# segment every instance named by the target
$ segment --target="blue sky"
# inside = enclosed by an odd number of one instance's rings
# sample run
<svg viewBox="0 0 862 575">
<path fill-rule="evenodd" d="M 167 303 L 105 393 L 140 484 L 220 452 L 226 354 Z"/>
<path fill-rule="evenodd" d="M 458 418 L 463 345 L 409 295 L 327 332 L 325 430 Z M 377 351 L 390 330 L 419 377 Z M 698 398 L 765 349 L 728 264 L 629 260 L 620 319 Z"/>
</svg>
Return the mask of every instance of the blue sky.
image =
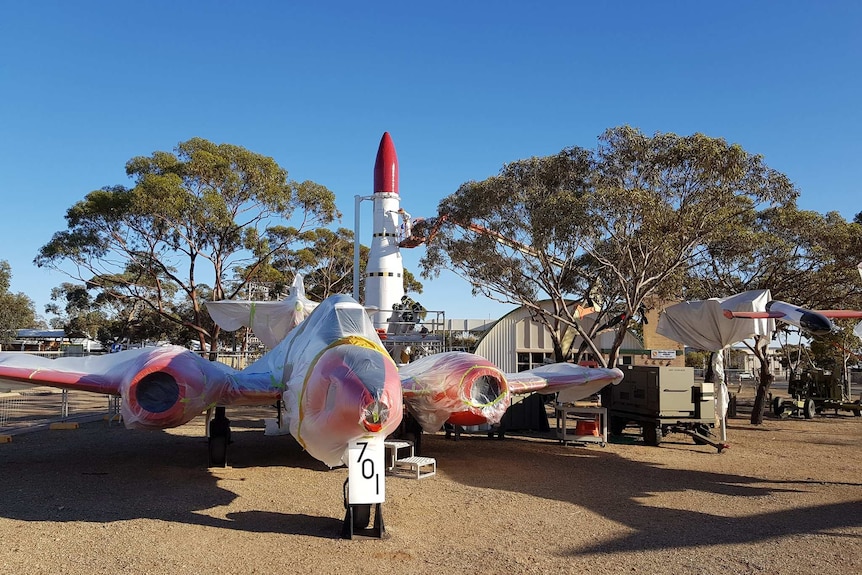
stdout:
<svg viewBox="0 0 862 575">
<path fill-rule="evenodd" d="M 54 232 L 65 229 L 64 212 L 89 192 L 106 185 L 130 184 L 123 171 L 126 161 L 195 137 L 239 145 L 274 158 L 297 180 L 313 180 L 335 191 L 345 227 L 353 227 L 354 196 L 371 194 L 374 159 L 381 134 L 390 131 L 399 155 L 402 206 L 414 216 L 434 215 L 437 203 L 464 182 L 495 175 L 504 163 L 526 157 L 553 154 L 568 146 L 594 147 L 603 130 L 626 123 L 647 132 L 701 133 L 738 143 L 790 177 L 802 192 L 801 208 L 839 212 L 848 220 L 860 211 L 858 167 L 862 151 L 862 2 L 633 2 L 291 2 L 283 1 L 19 2 L 0 0 L 0 198 L 0 256 L 13 266 L 12 290 L 30 295 L 41 314 L 53 287 L 68 279 L 60 273 L 34 268 L 32 259 Z M 429 282 L 418 301 L 451 317 L 496 318 L 512 307 L 472 298 L 468 284 L 446 274 Z M 404 252 L 405 266 L 417 272 L 420 248 Z M 363 216 L 363 231 L 370 230 L 370 207 Z"/>
</svg>

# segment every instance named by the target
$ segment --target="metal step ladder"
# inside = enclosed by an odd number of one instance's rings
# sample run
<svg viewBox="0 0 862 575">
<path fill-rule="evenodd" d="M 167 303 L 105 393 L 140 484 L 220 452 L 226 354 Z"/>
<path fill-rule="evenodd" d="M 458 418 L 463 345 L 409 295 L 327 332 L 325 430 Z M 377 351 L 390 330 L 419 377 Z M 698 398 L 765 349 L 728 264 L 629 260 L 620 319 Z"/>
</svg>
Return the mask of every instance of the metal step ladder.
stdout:
<svg viewBox="0 0 862 575">
<path fill-rule="evenodd" d="M 416 456 L 414 453 L 414 445 L 412 441 L 402 440 L 393 440 L 384 442 L 386 453 L 386 470 L 388 474 L 396 476 L 408 477 L 418 479 L 430 477 L 436 474 L 436 459 L 429 457 Z M 401 457 L 403 451 L 407 452 L 407 457 Z"/>
</svg>

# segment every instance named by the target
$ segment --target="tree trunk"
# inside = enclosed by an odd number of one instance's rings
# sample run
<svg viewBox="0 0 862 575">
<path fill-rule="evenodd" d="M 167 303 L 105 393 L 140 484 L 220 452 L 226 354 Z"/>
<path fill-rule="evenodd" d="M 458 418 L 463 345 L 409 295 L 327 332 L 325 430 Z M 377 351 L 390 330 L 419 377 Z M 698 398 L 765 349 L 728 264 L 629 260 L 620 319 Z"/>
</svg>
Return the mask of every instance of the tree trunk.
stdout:
<svg viewBox="0 0 862 575">
<path fill-rule="evenodd" d="M 772 380 L 772 374 L 766 374 L 765 377 L 761 368 L 761 380 L 757 387 L 757 391 L 751 415 L 750 423 L 756 425 L 762 424 L 769 391 Z"/>
<path fill-rule="evenodd" d="M 552 342 L 554 355 L 554 359 L 555 363 L 560 363 L 566 361 L 567 358 L 564 356 L 562 347 L 561 343 L 557 337 L 552 337 Z"/>
<path fill-rule="evenodd" d="M 711 352 L 709 356 L 704 376 L 704 383 L 715 383 L 715 373 L 713 369 L 713 358 L 716 352 Z"/>
<path fill-rule="evenodd" d="M 760 365 L 760 378 L 750 420 L 750 424 L 757 425 L 762 424 L 770 387 L 773 379 L 773 375 L 769 373 L 768 364 L 766 360 L 766 346 L 768 346 L 768 340 L 761 346 L 759 338 L 754 347 L 755 356 L 759 359 Z"/>
</svg>

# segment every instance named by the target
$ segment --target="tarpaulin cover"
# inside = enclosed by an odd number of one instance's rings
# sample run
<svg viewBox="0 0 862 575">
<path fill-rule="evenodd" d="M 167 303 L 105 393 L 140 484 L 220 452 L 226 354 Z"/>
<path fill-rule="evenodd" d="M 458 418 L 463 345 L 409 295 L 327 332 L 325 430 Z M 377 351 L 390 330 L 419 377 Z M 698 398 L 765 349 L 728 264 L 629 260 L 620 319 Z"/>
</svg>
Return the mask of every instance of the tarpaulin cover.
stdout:
<svg viewBox="0 0 862 575">
<path fill-rule="evenodd" d="M 231 331 L 248 326 L 267 348 L 272 349 L 318 305 L 305 297 L 303 277 L 297 274 L 288 297 L 280 301 L 254 301 L 224 300 L 205 303 L 207 310 L 214 321 L 223 329 Z"/>
<path fill-rule="evenodd" d="M 755 336 L 770 337 L 775 328 L 774 318 L 728 318 L 724 316 L 724 310 L 766 312 L 766 304 L 772 299 L 769 290 L 751 290 L 729 297 L 678 303 L 668 307 L 661 314 L 657 328 L 657 333 L 696 349 L 718 352 L 733 344 Z M 722 421 L 722 440 L 726 439 L 724 428 L 725 415 L 729 404 L 727 389 L 724 380 L 724 367 L 722 353 L 714 353 L 712 366 L 718 386 L 716 397 L 716 409 Z"/>
<path fill-rule="evenodd" d="M 752 290 L 724 298 L 713 298 L 706 300 L 683 302 L 669 306 L 661 314 L 657 328 L 658 333 L 692 348 L 708 351 L 717 351 L 733 344 L 758 335 L 770 336 L 776 327 L 773 319 L 726 318 L 723 314 L 723 310 L 740 311 L 766 311 L 766 305 L 771 299 L 769 290 Z"/>
</svg>

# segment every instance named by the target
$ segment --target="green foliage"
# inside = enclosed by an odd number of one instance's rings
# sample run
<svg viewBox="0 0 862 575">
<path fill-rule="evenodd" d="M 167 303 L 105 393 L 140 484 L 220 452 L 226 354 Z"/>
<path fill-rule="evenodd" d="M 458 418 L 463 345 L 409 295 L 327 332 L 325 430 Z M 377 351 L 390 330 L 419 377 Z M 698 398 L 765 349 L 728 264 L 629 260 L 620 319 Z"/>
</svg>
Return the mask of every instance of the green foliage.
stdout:
<svg viewBox="0 0 862 575">
<path fill-rule="evenodd" d="M 812 308 L 824 309 L 857 306 L 862 304 L 862 287 L 856 267 L 862 245 L 862 225 L 844 221 L 838 213 L 820 214 L 816 212 L 799 210 L 793 204 L 759 211 L 746 227 L 737 229 L 734 235 L 711 244 L 706 257 L 690 270 L 687 286 L 689 297 L 720 297 L 752 289 L 769 289 L 773 298 Z"/>
<path fill-rule="evenodd" d="M 685 355 L 685 366 L 701 369 L 706 369 L 709 363 L 711 352 L 699 351 L 687 351 Z"/>
<path fill-rule="evenodd" d="M 862 341 L 854 334 L 853 329 L 858 320 L 835 320 L 836 329 L 833 333 L 811 340 L 810 351 L 812 362 L 815 367 L 833 371 L 842 372 L 846 363 L 862 363 Z"/>
<path fill-rule="evenodd" d="M 7 260 L 0 260 L 0 342 L 8 342 L 15 338 L 18 329 L 35 328 L 37 322 L 34 305 L 31 299 L 23 293 L 11 293 L 9 290 L 11 286 L 12 272 L 11 267 Z"/>
<path fill-rule="evenodd" d="M 68 229 L 55 233 L 50 242 L 41 248 L 34 263 L 62 270 L 75 269 L 70 275 L 127 311 L 143 304 L 149 313 L 194 332 L 202 345 L 217 338 L 218 329 L 211 326 L 202 306 L 202 293 L 215 300 L 233 297 L 249 282 L 265 272 L 274 254 L 298 240 L 305 228 L 328 224 L 341 215 L 335 209 L 334 194 L 316 183 L 289 181 L 286 171 L 272 159 L 231 144 L 215 144 L 198 137 L 179 144 L 173 153 L 159 151 L 130 159 L 125 170 L 134 183 L 133 187 L 112 186 L 93 191 L 66 211 Z M 282 221 L 297 220 L 300 228 L 284 228 Z M 236 270 L 243 270 L 241 276 L 227 274 Z"/>
<path fill-rule="evenodd" d="M 650 137 L 628 126 L 605 131 L 596 150 L 568 148 L 553 156 L 527 159 L 505 165 L 500 174 L 480 182 L 468 182 L 438 204 L 438 217 L 445 221 L 421 262 L 424 277 L 433 277 L 444 267 L 471 281 L 474 291 L 500 301 L 526 306 L 555 334 L 568 325 L 590 343 L 592 335 L 574 315 L 569 300 L 602 299 L 604 308 L 594 317 L 596 327 L 620 312 L 631 318 L 653 296 L 679 295 L 687 271 L 712 243 L 731 237 L 756 217 L 757 208 L 787 205 L 798 195 L 788 178 L 766 166 L 761 157 L 745 152 L 740 146 L 700 134 L 685 136 L 658 133 Z M 611 356 L 612 362 L 630 322 L 620 322 Z M 558 358 L 567 355 L 562 338 L 554 343 Z M 552 302 L 548 313 L 538 303 L 545 298 Z"/>
</svg>

